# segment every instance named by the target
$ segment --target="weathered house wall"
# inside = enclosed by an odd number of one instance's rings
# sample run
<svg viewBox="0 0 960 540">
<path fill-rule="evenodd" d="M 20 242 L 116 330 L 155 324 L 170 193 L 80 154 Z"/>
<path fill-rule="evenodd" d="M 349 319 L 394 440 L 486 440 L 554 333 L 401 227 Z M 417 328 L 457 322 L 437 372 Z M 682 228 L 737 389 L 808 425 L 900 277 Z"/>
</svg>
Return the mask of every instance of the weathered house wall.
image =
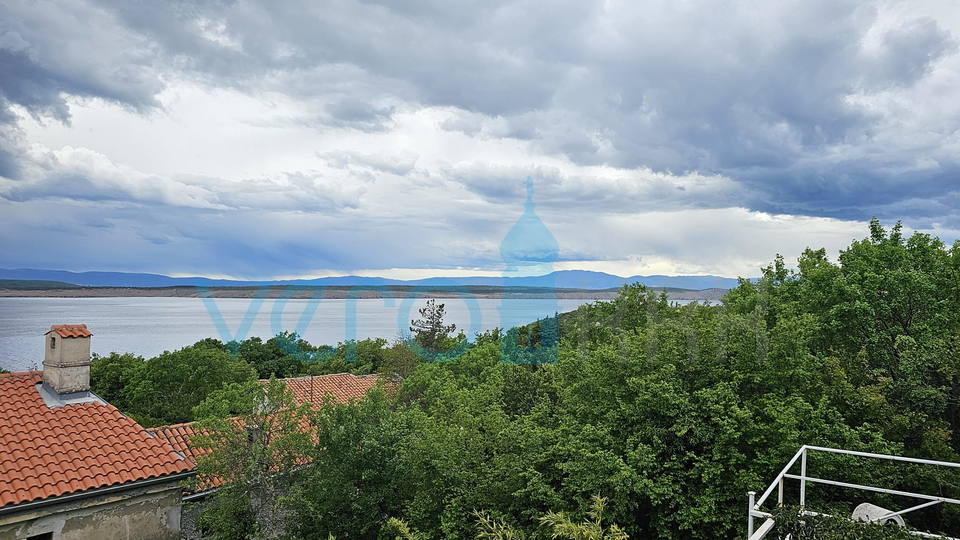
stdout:
<svg viewBox="0 0 960 540">
<path fill-rule="evenodd" d="M 0 514 L 0 540 L 25 540 L 30 537 L 44 533 L 51 533 L 54 540 L 180 540 L 181 509 L 180 504 L 181 488 L 177 480 L 144 487 L 113 491 L 107 494 L 70 500 L 16 512 Z"/>
</svg>

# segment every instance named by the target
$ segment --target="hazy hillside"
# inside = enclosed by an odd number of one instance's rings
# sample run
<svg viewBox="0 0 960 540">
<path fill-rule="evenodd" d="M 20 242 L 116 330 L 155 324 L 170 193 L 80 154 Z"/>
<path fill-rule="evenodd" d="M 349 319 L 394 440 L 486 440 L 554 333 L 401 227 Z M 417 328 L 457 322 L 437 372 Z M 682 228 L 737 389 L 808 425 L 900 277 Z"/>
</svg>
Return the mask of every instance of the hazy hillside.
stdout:
<svg viewBox="0 0 960 540">
<path fill-rule="evenodd" d="M 660 275 L 621 277 L 600 272 L 584 271 L 560 271 L 544 276 L 506 279 L 498 277 L 469 277 L 438 280 L 399 280 L 354 276 L 332 277 L 304 280 L 248 281 L 214 279 L 199 277 L 172 277 L 156 274 L 113 272 L 75 272 L 56 270 L 16 269 L 12 270 L 0 269 L 0 280 L 54 281 L 85 286 L 112 287 L 165 287 L 189 285 L 200 285 L 225 287 L 244 286 L 255 286 L 263 284 L 285 285 L 290 284 L 328 286 L 350 286 L 360 284 L 399 285 L 428 285 L 439 282 L 446 283 L 452 282 L 467 286 L 550 287 L 595 290 L 617 288 L 625 284 L 639 282 L 648 286 L 698 290 L 715 288 L 728 289 L 737 285 L 737 279 L 714 276 L 664 276 Z"/>
<path fill-rule="evenodd" d="M 5 279 L 0 279 L 0 289 L 15 290 L 39 290 L 62 289 L 74 289 L 81 288 L 77 285 L 58 281 L 32 280 Z"/>
</svg>

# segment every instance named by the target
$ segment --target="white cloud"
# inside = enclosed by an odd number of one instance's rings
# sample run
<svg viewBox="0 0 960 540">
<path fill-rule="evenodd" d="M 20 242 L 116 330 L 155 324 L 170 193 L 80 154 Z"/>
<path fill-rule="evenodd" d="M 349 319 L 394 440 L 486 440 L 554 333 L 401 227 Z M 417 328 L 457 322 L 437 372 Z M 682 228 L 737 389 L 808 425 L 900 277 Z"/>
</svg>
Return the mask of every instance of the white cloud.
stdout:
<svg viewBox="0 0 960 540">
<path fill-rule="evenodd" d="M 960 108 L 955 97 L 960 89 L 960 10 L 954 2 L 897 3 L 820 0 L 773 3 L 741 0 L 719 6 L 666 1 L 538 2 L 391 4 L 345 1 L 323 7 L 301 2 L 181 5 L 77 0 L 61 6 L 43 3 L 0 6 L 0 11 L 0 113 L 0 237 L 9 265 L 157 271 L 261 277 L 353 272 L 410 275 L 495 272 L 500 263 L 497 245 L 523 210 L 525 176 L 536 178 L 536 209 L 560 242 L 564 267 L 601 269 L 622 275 L 643 273 L 753 275 L 778 252 L 793 259 L 808 245 L 835 252 L 866 233 L 865 219 L 903 217 L 912 228 L 941 231 L 949 241 L 960 227 Z M 29 249 L 38 242 L 64 233 L 77 239 L 60 261 Z M 58 215 L 44 222 L 26 210 Z"/>
</svg>

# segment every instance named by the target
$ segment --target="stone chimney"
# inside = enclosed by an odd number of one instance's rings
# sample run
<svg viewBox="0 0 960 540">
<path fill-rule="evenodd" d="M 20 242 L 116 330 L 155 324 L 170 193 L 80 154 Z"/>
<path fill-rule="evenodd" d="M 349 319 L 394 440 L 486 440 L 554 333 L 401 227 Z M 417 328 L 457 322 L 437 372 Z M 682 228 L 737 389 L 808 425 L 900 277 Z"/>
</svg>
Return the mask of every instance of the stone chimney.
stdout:
<svg viewBox="0 0 960 540">
<path fill-rule="evenodd" d="M 84 324 L 79 325 L 54 325 L 45 335 L 45 357 L 43 363 L 43 382 L 60 395 L 90 391 L 90 378 L 91 350 L 90 339 L 92 335 Z"/>
</svg>

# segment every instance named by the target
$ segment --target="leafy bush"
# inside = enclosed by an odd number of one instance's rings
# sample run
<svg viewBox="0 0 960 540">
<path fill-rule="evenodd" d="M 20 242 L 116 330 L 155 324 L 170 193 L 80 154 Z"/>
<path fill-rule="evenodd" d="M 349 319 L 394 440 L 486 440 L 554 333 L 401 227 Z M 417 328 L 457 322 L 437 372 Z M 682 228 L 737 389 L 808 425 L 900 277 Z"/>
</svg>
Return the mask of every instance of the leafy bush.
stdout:
<svg viewBox="0 0 960 540">
<path fill-rule="evenodd" d="M 768 534 L 767 538 L 780 540 L 916 540 L 918 537 L 909 533 L 909 529 L 902 528 L 894 524 L 881 525 L 877 523 L 856 522 L 837 516 L 817 516 L 801 515 L 798 507 L 780 507 L 773 512 L 775 523 L 773 530 Z"/>
</svg>

